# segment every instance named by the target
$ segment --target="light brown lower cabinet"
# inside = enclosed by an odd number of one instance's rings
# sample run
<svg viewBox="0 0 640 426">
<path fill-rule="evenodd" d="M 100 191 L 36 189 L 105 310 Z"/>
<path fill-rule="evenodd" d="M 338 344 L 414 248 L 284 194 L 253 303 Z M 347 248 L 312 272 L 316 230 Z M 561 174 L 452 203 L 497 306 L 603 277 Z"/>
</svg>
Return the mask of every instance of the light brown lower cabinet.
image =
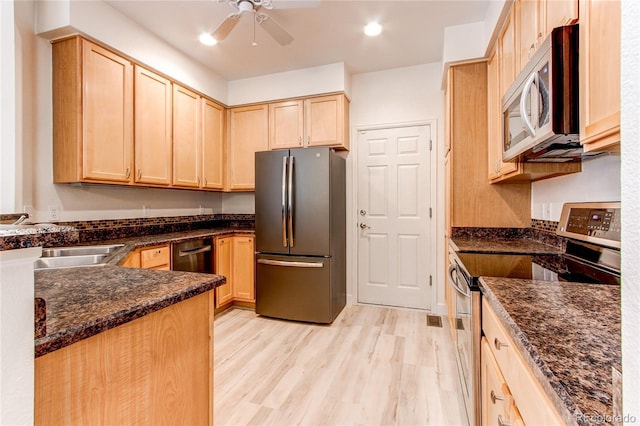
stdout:
<svg viewBox="0 0 640 426">
<path fill-rule="evenodd" d="M 255 307 L 254 240 L 253 236 L 234 235 L 215 238 L 214 274 L 223 275 L 227 278 L 227 284 L 217 287 L 216 302 L 216 308 L 226 307 L 233 303 L 248 307 Z"/>
<path fill-rule="evenodd" d="M 213 291 L 209 291 L 37 358 L 35 362 L 35 425 L 213 425 Z"/>
<path fill-rule="evenodd" d="M 541 425 L 565 425 L 566 423 L 554 406 L 551 400 L 517 348 L 497 315 L 485 299 L 483 299 L 482 308 L 482 326 L 484 335 L 481 346 L 481 401 L 483 425 L 511 424 L 516 425 L 522 424 Z"/>
<path fill-rule="evenodd" d="M 169 245 L 162 245 L 160 246 L 149 247 L 137 249 L 132 252 L 121 262 L 120 266 L 125 267 L 164 270 L 171 270 L 171 254 Z"/>
</svg>

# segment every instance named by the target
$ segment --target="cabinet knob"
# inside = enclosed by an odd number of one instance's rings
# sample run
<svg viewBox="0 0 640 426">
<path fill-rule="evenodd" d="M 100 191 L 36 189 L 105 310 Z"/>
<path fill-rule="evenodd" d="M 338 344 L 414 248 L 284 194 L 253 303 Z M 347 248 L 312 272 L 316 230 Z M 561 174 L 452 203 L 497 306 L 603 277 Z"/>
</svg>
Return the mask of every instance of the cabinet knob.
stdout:
<svg viewBox="0 0 640 426">
<path fill-rule="evenodd" d="M 498 425 L 501 426 L 512 426 L 512 424 L 504 421 L 502 417 L 502 415 L 498 415 Z"/>
<path fill-rule="evenodd" d="M 493 390 L 491 390 L 490 397 L 493 404 L 495 404 L 497 400 L 498 401 L 503 401 L 505 397 L 497 396 Z"/>
<path fill-rule="evenodd" d="M 494 340 L 494 345 L 497 350 L 499 350 L 503 347 L 508 347 L 508 345 L 502 342 L 496 337 Z"/>
</svg>

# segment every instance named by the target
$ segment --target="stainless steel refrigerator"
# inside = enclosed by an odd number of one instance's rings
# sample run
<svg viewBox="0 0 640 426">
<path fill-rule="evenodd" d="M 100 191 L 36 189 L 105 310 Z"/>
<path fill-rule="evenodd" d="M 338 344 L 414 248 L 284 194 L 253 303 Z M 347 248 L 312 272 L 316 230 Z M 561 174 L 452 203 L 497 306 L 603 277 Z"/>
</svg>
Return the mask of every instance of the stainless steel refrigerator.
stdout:
<svg viewBox="0 0 640 426">
<path fill-rule="evenodd" d="M 256 312 L 265 316 L 292 320 L 331 324 L 346 304 L 346 236 L 345 160 L 330 148 L 305 148 L 298 149 L 257 152 L 255 158 L 256 294 Z"/>
</svg>

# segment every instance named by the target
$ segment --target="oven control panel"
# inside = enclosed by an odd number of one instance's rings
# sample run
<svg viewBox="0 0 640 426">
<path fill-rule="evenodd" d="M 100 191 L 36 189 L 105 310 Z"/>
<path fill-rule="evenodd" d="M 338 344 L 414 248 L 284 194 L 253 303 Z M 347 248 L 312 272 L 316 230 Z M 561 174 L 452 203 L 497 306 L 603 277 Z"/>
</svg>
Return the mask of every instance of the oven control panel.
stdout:
<svg viewBox="0 0 640 426">
<path fill-rule="evenodd" d="M 620 214 L 621 210 L 619 201 L 612 203 L 568 203 L 564 205 L 559 225 L 557 230 L 557 234 L 571 238 L 595 243 L 615 248 L 620 248 L 621 232 L 621 219 Z"/>
</svg>

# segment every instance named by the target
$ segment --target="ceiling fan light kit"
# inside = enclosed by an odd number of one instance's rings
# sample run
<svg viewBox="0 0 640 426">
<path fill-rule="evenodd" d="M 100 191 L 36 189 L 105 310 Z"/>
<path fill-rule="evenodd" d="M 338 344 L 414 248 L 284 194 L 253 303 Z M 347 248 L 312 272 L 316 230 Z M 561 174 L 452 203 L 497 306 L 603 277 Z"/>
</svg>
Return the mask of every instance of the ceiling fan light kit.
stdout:
<svg viewBox="0 0 640 426">
<path fill-rule="evenodd" d="M 295 39 L 288 32 L 269 16 L 259 11 L 262 9 L 273 9 L 272 0 L 226 0 L 226 2 L 237 10 L 228 15 L 225 19 L 216 29 L 213 34 L 213 38 L 218 42 L 224 40 L 235 27 L 243 15 L 251 15 L 254 22 L 254 28 L 256 23 L 262 27 L 276 42 L 283 46 L 290 44 Z M 256 45 L 254 33 L 254 39 L 252 44 Z"/>
</svg>

